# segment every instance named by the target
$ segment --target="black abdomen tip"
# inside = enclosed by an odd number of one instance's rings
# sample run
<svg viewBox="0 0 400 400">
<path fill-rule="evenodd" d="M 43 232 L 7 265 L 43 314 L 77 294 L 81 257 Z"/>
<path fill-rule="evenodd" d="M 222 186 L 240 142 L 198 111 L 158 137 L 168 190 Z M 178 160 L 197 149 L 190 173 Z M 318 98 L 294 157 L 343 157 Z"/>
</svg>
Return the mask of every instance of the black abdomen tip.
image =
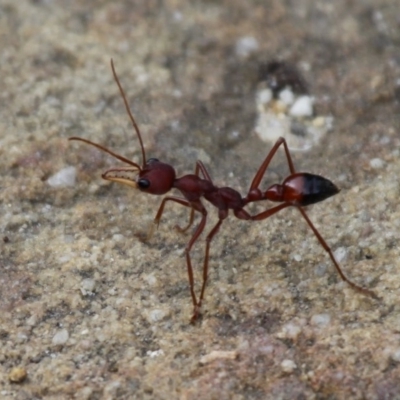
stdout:
<svg viewBox="0 0 400 400">
<path fill-rule="evenodd" d="M 313 204 L 324 200 L 338 193 L 339 189 L 329 180 L 321 176 L 307 173 L 303 173 L 303 195 L 301 200 L 300 205 L 304 206 Z"/>
</svg>

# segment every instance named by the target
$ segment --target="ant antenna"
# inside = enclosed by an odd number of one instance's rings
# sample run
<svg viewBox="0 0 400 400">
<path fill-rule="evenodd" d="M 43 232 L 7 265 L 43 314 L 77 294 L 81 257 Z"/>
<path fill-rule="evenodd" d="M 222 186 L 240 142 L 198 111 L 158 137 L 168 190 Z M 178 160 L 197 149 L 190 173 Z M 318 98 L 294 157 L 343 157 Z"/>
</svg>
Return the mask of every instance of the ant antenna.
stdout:
<svg viewBox="0 0 400 400">
<path fill-rule="evenodd" d="M 146 158 L 145 151 L 140 131 L 138 126 L 130 110 L 128 102 L 124 91 L 121 85 L 114 66 L 113 59 L 111 59 L 111 66 L 114 78 L 119 88 L 122 97 L 124 102 L 125 107 L 130 119 L 133 126 L 135 130 L 140 143 L 141 150 L 142 154 L 142 167 L 144 168 L 146 164 Z"/>
<path fill-rule="evenodd" d="M 100 145 L 89 140 L 78 137 L 71 137 L 67 140 L 74 141 L 80 141 L 88 144 L 95 147 L 104 152 L 116 158 L 121 161 L 133 166 L 134 167 L 140 171 L 143 169 L 136 163 L 122 156 L 117 154 L 101 145 Z"/>
</svg>

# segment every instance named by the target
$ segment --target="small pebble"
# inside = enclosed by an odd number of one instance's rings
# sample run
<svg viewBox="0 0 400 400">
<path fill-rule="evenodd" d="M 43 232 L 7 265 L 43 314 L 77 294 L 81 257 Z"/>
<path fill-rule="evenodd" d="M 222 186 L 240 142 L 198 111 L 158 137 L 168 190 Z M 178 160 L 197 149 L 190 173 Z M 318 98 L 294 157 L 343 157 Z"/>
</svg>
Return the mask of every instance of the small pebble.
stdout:
<svg viewBox="0 0 400 400">
<path fill-rule="evenodd" d="M 217 359 L 227 359 L 234 360 L 237 358 L 237 354 L 238 355 L 236 351 L 227 351 L 216 350 L 212 351 L 208 354 L 200 358 L 199 362 L 204 365 L 205 364 L 212 362 Z"/>
<path fill-rule="evenodd" d="M 296 262 L 300 262 L 302 260 L 302 256 L 299 254 L 293 254 L 292 257 L 292 259 L 296 261 Z"/>
<path fill-rule="evenodd" d="M 301 96 L 296 99 L 296 100 L 292 106 L 289 111 L 289 114 L 294 117 L 308 117 L 313 115 L 313 106 L 314 100 L 312 97 L 308 96 Z"/>
<path fill-rule="evenodd" d="M 311 317 L 311 324 L 318 327 L 322 327 L 326 326 L 330 323 L 331 319 L 330 315 L 326 313 L 322 314 L 316 314 Z"/>
<path fill-rule="evenodd" d="M 333 252 L 334 254 L 334 256 L 339 264 L 344 262 L 347 258 L 348 250 L 344 247 L 339 247 Z"/>
<path fill-rule="evenodd" d="M 91 294 L 95 291 L 95 287 L 96 283 L 94 279 L 88 278 L 83 280 L 82 280 L 80 289 L 83 296 L 84 295 Z"/>
<path fill-rule="evenodd" d="M 163 356 L 164 354 L 163 350 L 161 349 L 153 351 L 147 351 L 146 354 L 149 358 L 156 358 L 160 356 Z"/>
<path fill-rule="evenodd" d="M 257 94 L 257 102 L 259 105 L 263 105 L 267 104 L 272 100 L 273 96 L 273 94 L 271 90 L 269 89 L 262 89 L 264 90 L 260 90 Z"/>
<path fill-rule="evenodd" d="M 378 158 L 374 158 L 370 160 L 370 164 L 371 168 L 376 169 L 380 169 L 384 167 L 384 161 L 382 159 Z"/>
<path fill-rule="evenodd" d="M 69 338 L 69 334 L 67 330 L 66 329 L 62 329 L 58 331 L 57 332 L 53 337 L 52 340 L 52 344 L 55 345 L 63 345 L 67 342 Z"/>
<path fill-rule="evenodd" d="M 76 179 L 76 168 L 72 166 L 70 166 L 61 170 L 55 174 L 50 177 L 47 181 L 48 184 L 53 187 L 70 187 L 75 185 Z"/>
<path fill-rule="evenodd" d="M 8 376 L 9 381 L 13 383 L 20 383 L 22 382 L 26 379 L 27 375 L 27 371 L 22 367 L 14 367 L 10 372 Z"/>
<path fill-rule="evenodd" d="M 285 339 L 297 340 L 302 331 L 302 327 L 293 323 L 289 322 L 290 323 L 285 324 L 282 329 L 281 332 L 279 332 L 277 336 L 280 338 Z"/>
<path fill-rule="evenodd" d="M 281 362 L 281 367 L 283 371 L 283 372 L 288 373 L 292 373 L 297 367 L 293 360 L 286 359 Z"/>
<path fill-rule="evenodd" d="M 235 50 L 237 55 L 241 57 L 247 57 L 252 53 L 258 50 L 259 46 L 258 42 L 254 37 L 250 36 L 245 36 L 243 37 L 238 39 L 235 46 Z"/>
<path fill-rule="evenodd" d="M 284 89 L 279 93 L 279 98 L 284 104 L 288 106 L 292 104 L 293 104 L 294 100 L 295 97 L 293 91 L 288 88 Z"/>
<path fill-rule="evenodd" d="M 394 350 L 391 355 L 390 358 L 394 361 L 398 363 L 400 363 L 400 348 L 399 348 L 395 350 Z"/>
<path fill-rule="evenodd" d="M 166 312 L 164 310 L 158 309 L 154 309 L 149 312 L 149 316 L 148 318 L 149 322 L 156 322 L 160 321 L 166 316 Z"/>
<path fill-rule="evenodd" d="M 125 239 L 124 235 L 116 233 L 116 234 L 113 235 L 112 240 L 116 242 L 123 242 Z"/>
</svg>

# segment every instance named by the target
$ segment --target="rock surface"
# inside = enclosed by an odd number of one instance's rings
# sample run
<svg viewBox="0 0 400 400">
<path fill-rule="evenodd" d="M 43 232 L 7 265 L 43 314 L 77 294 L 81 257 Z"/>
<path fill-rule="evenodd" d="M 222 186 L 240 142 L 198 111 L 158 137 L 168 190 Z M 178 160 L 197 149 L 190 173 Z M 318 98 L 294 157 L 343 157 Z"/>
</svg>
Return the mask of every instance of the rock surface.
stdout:
<svg viewBox="0 0 400 400">
<path fill-rule="evenodd" d="M 400 108 L 399 9 L 397 0 L 264 2 L 130 1 L 80 1 L 42 0 L 19 2 L 3 0 L 0 5 L 0 249 L 0 398 L 5 399 L 261 399 L 394 399 L 400 392 L 400 186 Z M 68 137 L 79 136 L 98 142 L 140 163 L 140 151 L 108 64 L 112 58 L 141 130 L 148 155 L 172 163 L 180 174 L 193 172 L 196 159 L 202 159 L 217 184 L 235 187 L 243 193 L 271 147 L 253 134 L 257 116 L 255 100 L 262 65 L 273 60 L 284 61 L 302 72 L 317 115 L 332 115 L 335 123 L 318 145 L 293 155 L 296 168 L 330 177 L 342 190 L 338 195 L 309 209 L 309 215 L 333 250 L 341 248 L 341 267 L 352 280 L 373 289 L 382 301 L 367 298 L 342 283 L 327 256 L 296 210 L 288 210 L 259 223 L 247 223 L 229 217 L 212 243 L 209 280 L 202 318 L 196 326 L 188 324 L 192 311 L 183 249 L 189 238 L 173 228 L 188 223 L 188 210 L 169 204 L 158 229 L 148 243 L 142 240 L 161 200 L 102 180 L 100 174 L 120 162 L 82 143 L 69 143 Z M 277 156 L 267 174 L 265 186 L 284 178 L 288 170 L 283 152 Z M 193 262 L 199 291 L 204 237 L 193 248 Z M 48 179 L 72 166 L 77 175 L 62 185 L 49 185 Z M 216 220 L 215 210 L 209 208 L 209 228 Z M 271 205 L 260 204 L 255 211 Z"/>
</svg>

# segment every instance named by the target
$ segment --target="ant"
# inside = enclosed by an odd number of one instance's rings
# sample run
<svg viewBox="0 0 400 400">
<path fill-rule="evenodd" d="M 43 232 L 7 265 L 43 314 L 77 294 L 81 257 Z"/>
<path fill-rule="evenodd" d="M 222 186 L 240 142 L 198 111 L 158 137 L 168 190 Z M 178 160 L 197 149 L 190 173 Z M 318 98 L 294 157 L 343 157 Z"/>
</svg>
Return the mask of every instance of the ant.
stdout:
<svg viewBox="0 0 400 400">
<path fill-rule="evenodd" d="M 186 247 L 185 252 L 190 292 L 194 309 L 190 323 L 194 323 L 199 317 L 208 277 L 210 244 L 227 217 L 230 209 L 238 219 L 252 221 L 264 220 L 284 209 L 290 207 L 297 208 L 332 261 L 341 278 L 357 291 L 374 298 L 378 298 L 374 292 L 353 282 L 343 273 L 330 248 L 307 215 L 303 207 L 322 201 L 338 193 L 339 189 L 329 180 L 319 175 L 302 172 L 296 172 L 287 143 L 284 138 L 279 138 L 266 157 L 256 173 L 246 196 L 242 197 L 239 192 L 229 187 L 219 187 L 215 186 L 204 164 L 200 161 L 196 162 L 194 174 L 187 174 L 177 179 L 175 170 L 170 164 L 164 163 L 155 158 L 146 159 L 146 155 L 140 130 L 130 110 L 126 96 L 115 70 L 112 58 L 111 67 L 114 78 L 118 86 L 127 112 L 140 144 L 142 157 L 142 166 L 98 144 L 83 138 L 73 137 L 68 139 L 82 142 L 94 146 L 130 166 L 110 168 L 101 175 L 103 179 L 124 184 L 138 189 L 142 192 L 154 195 L 164 195 L 172 189 L 179 190 L 184 197 L 170 196 L 164 197 L 154 219 L 154 223 L 148 237 L 152 234 L 154 226 L 158 226 L 167 203 L 176 203 L 190 209 L 189 223 L 184 227 L 175 227 L 181 232 L 186 232 L 193 224 L 195 212 L 201 214 L 201 219 Z M 218 221 L 207 235 L 203 268 L 203 279 L 199 298 L 195 295 L 193 270 L 190 253 L 193 246 L 205 228 L 207 217 L 207 211 L 202 202 L 202 197 L 218 209 Z M 283 146 L 291 174 L 283 180 L 282 184 L 274 184 L 264 191 L 259 188 L 260 184 L 273 157 L 281 146 Z M 282 203 L 253 216 L 243 208 L 249 204 L 263 200 Z"/>
</svg>

